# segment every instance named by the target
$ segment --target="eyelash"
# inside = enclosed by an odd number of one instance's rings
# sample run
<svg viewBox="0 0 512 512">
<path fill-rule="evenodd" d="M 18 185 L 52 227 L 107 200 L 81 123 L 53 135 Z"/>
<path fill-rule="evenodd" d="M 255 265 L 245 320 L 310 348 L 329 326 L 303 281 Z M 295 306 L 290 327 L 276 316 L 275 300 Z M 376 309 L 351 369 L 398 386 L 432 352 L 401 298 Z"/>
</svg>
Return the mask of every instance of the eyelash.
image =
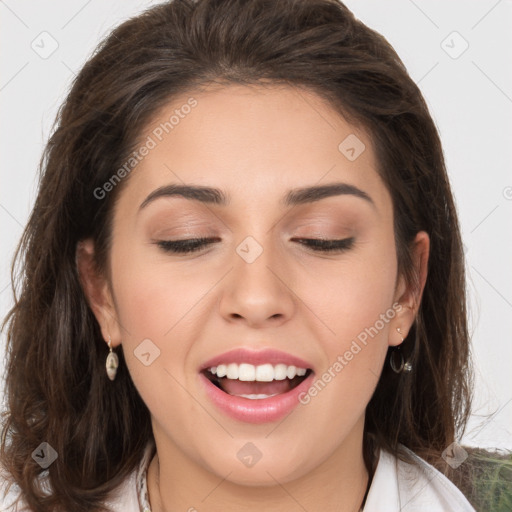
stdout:
<svg viewBox="0 0 512 512">
<path fill-rule="evenodd" d="M 155 244 L 166 252 L 170 252 L 178 254 L 188 254 L 197 252 L 204 247 L 220 239 L 208 238 L 196 238 L 192 239 L 169 241 L 159 241 Z M 298 238 L 292 239 L 302 243 L 309 248 L 317 252 L 328 252 L 332 253 L 337 252 L 342 252 L 351 249 L 354 243 L 355 239 L 351 237 L 344 239 L 336 240 L 318 239 Z"/>
<path fill-rule="evenodd" d="M 171 241 L 158 241 L 157 244 L 160 248 L 167 252 L 170 252 L 184 254 L 196 252 L 202 248 L 217 240 L 212 238 L 197 238 L 195 239 L 190 239 Z"/>
</svg>

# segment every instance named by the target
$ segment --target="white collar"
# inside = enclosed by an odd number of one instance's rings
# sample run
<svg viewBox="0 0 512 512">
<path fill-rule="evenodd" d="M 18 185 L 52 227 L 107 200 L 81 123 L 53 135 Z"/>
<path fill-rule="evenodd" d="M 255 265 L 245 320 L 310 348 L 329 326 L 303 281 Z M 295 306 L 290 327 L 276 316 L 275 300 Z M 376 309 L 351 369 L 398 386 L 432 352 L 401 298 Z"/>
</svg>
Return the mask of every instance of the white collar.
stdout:
<svg viewBox="0 0 512 512">
<path fill-rule="evenodd" d="M 402 450 L 407 453 L 414 463 L 410 464 L 399 459 L 388 452 L 381 450 L 379 460 L 366 501 L 364 512 L 476 512 L 458 488 L 446 477 L 432 466 L 406 448 L 402 446 Z"/>
</svg>

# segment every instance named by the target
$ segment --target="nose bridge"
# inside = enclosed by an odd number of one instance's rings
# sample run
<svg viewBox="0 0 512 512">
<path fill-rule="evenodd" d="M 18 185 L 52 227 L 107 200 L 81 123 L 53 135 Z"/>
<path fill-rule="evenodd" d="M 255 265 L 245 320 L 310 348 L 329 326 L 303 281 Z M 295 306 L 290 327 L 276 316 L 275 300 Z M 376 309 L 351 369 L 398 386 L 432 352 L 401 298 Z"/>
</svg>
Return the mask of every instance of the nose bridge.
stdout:
<svg viewBox="0 0 512 512">
<path fill-rule="evenodd" d="M 280 253 L 277 247 L 272 246 L 271 237 L 260 236 L 262 243 L 253 236 L 249 235 L 242 240 L 238 245 L 233 256 L 233 270 L 224 292 L 221 305 L 222 313 L 227 319 L 242 318 L 252 325 L 261 324 L 271 319 L 284 319 L 289 318 L 293 311 L 294 304 L 292 294 L 283 283 L 281 279 L 286 280 L 284 275 L 279 279 L 276 274 L 280 275 L 284 266 L 279 263 Z"/>
<path fill-rule="evenodd" d="M 253 236 L 248 236 L 237 246 L 236 250 L 237 258 L 235 258 L 235 273 L 242 277 L 245 287 L 260 287 L 264 289 L 275 286 L 275 277 L 269 269 L 276 266 L 276 248 L 273 248 L 270 239 L 265 239 L 262 245 Z"/>
</svg>

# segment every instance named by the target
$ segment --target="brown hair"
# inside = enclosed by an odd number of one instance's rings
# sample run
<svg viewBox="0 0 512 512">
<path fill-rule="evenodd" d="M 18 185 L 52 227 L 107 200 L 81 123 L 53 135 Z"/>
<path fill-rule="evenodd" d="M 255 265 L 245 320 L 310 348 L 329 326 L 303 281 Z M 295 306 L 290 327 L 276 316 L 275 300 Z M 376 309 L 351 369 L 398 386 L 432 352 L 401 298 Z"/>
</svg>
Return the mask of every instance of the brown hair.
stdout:
<svg viewBox="0 0 512 512">
<path fill-rule="evenodd" d="M 135 148 L 137 138 L 150 119 L 173 97 L 212 82 L 246 84 L 271 83 L 307 88 L 328 101 L 343 117 L 367 130 L 374 144 L 382 176 L 392 196 L 399 270 L 412 285 L 415 281 L 409 245 L 419 230 L 428 232 L 431 242 L 428 276 L 417 318 L 403 346 L 415 370 L 398 376 L 386 366 L 367 409 L 365 431 L 365 460 L 371 472 L 374 449 L 380 447 L 400 455 L 400 442 L 439 468 L 441 452 L 452 442 L 467 420 L 470 400 L 469 348 L 466 318 L 464 266 L 459 228 L 438 134 L 421 94 L 387 40 L 358 21 L 344 5 L 334 0 L 177 0 L 156 6 L 119 26 L 104 40 L 76 78 L 58 116 L 55 128 L 42 157 L 39 193 L 13 262 L 13 288 L 15 304 L 4 322 L 9 325 L 6 393 L 8 406 L 2 432 L 2 463 L 19 487 L 28 506 L 39 511 L 72 510 L 76 512 L 100 510 L 100 502 L 135 468 L 152 433 L 149 413 L 134 386 L 119 350 L 120 366 L 117 378 L 112 384 L 104 373 L 107 348 L 81 287 L 75 261 L 77 242 L 91 236 L 95 243 L 98 269 L 107 273 L 113 204 L 127 178 L 102 200 L 96 198 L 93 191 L 107 182 Z M 47 442 L 58 452 L 58 458 L 45 472 L 30 456 L 40 442 Z M 41 476 L 47 477 L 51 492 L 40 489 Z M 15 282 L 15 264 L 19 263 L 19 282 Z"/>
</svg>

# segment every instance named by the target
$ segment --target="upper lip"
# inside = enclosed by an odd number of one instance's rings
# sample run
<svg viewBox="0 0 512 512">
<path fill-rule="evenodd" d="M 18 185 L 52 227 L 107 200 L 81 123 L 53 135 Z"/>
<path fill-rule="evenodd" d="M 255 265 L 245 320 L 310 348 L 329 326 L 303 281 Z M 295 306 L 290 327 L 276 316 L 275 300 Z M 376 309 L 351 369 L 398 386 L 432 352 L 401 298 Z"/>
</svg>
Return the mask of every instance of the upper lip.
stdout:
<svg viewBox="0 0 512 512">
<path fill-rule="evenodd" d="M 238 364 L 244 363 L 251 364 L 255 366 L 265 364 L 270 364 L 274 365 L 281 364 L 285 364 L 288 366 L 294 366 L 299 368 L 312 369 L 312 365 L 301 358 L 278 350 L 272 349 L 251 350 L 246 348 L 237 348 L 218 355 L 210 359 L 201 365 L 199 371 L 223 364 L 237 363 Z"/>
</svg>

